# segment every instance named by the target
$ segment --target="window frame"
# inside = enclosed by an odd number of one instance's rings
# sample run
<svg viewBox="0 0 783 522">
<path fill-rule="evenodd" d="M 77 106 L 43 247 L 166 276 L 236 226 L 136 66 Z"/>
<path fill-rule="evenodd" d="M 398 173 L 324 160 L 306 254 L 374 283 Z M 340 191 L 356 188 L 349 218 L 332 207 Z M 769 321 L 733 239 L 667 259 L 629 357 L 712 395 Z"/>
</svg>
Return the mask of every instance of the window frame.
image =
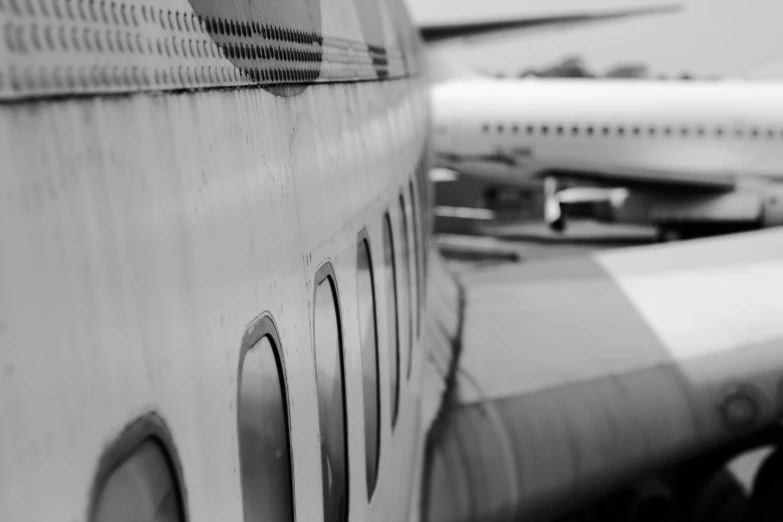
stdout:
<svg viewBox="0 0 783 522">
<path fill-rule="evenodd" d="M 374 263 L 372 253 L 372 245 L 367 227 L 363 227 L 358 233 L 356 242 L 357 250 L 356 262 L 357 312 L 357 317 L 359 324 L 360 343 L 359 347 L 362 360 L 362 382 L 363 400 L 367 400 L 364 394 L 364 347 L 362 343 L 361 315 L 362 311 L 358 302 L 359 278 L 358 262 L 360 249 L 366 244 L 372 301 L 372 318 L 374 325 L 375 375 L 375 401 L 377 409 L 375 427 L 377 434 L 377 449 L 374 458 L 375 474 L 374 481 L 370 484 L 367 463 L 365 463 L 368 502 L 372 501 L 377 490 L 377 486 L 380 473 L 381 455 L 384 438 L 382 432 L 382 416 L 383 412 L 382 401 L 381 370 L 380 372 L 381 357 L 378 326 L 378 317 L 377 294 Z M 364 431 L 365 443 L 365 460 L 368 456 L 367 445 L 366 418 Z M 364 410 L 366 414 L 366 403 L 363 403 Z"/>
<path fill-rule="evenodd" d="M 350 455 L 348 410 L 345 356 L 345 340 L 343 332 L 343 321 L 338 281 L 331 261 L 327 259 L 317 269 L 313 280 L 311 321 L 312 325 L 311 330 L 313 338 L 311 348 L 313 350 L 314 374 L 316 381 L 316 403 L 318 399 L 317 392 L 317 361 L 315 357 L 316 343 L 316 301 L 318 289 L 323 282 L 328 280 L 336 313 L 337 329 L 339 336 L 339 355 L 342 372 L 343 412 L 344 455 L 346 520 L 350 520 L 351 490 L 352 477 L 350 467 L 352 460 Z M 323 437 L 321 430 L 320 412 L 316 404 L 319 435 Z M 326 515 L 324 510 L 326 500 L 325 495 L 322 499 L 322 513 Z M 323 448 L 319 446 L 319 454 L 323 460 Z M 321 487 L 324 488 L 323 477 L 324 472 L 322 468 L 321 481 Z"/>
<path fill-rule="evenodd" d="M 95 522 L 99 505 L 100 496 L 109 478 L 147 442 L 152 441 L 158 444 L 163 454 L 171 474 L 171 479 L 177 494 L 177 499 L 182 515 L 182 522 L 188 522 L 190 518 L 188 509 L 187 490 L 185 486 L 181 462 L 170 430 L 163 417 L 155 411 L 149 411 L 131 421 L 115 438 L 99 459 L 90 492 L 90 497 L 87 521 Z"/>
<path fill-rule="evenodd" d="M 412 232 L 410 224 L 408 209 L 408 201 L 405 197 L 406 189 L 402 189 L 399 193 L 397 201 L 401 211 L 401 235 L 404 247 L 400 252 L 401 257 L 405 266 L 405 279 L 401 284 L 405 286 L 407 299 L 407 343 L 406 380 L 409 380 L 412 374 L 413 347 L 415 340 L 415 321 L 414 314 L 417 307 L 416 300 L 416 291 L 417 284 L 415 280 L 415 260 L 411 264 L 412 254 L 412 244 L 410 240 Z"/>
<path fill-rule="evenodd" d="M 240 489 L 244 489 L 242 482 L 242 466 L 245 461 L 241 452 L 241 443 L 239 443 L 241 390 L 245 357 L 250 350 L 265 337 L 271 337 L 270 343 L 278 373 L 279 381 L 281 385 L 286 429 L 286 442 L 288 449 L 291 486 L 291 511 L 295 521 L 296 517 L 295 500 L 296 496 L 295 487 L 292 438 L 290 411 L 290 400 L 288 382 L 282 349 L 276 323 L 269 312 L 265 312 L 251 323 L 246 330 L 240 346 L 236 387 L 236 399 L 237 443 L 240 471 Z M 244 512 L 244 500 L 243 503 L 243 519 L 247 516 Z"/>
<path fill-rule="evenodd" d="M 399 416 L 401 387 L 401 378 L 400 333 L 400 318 L 398 286 L 398 279 L 396 259 L 397 251 L 395 247 L 394 227 L 390 208 L 384 212 L 383 223 L 384 230 L 388 230 L 389 247 L 391 254 L 391 266 L 387 267 L 385 262 L 387 253 L 384 240 L 384 270 L 391 269 L 392 296 L 387 296 L 386 305 L 393 310 L 395 324 L 387 326 L 394 329 L 395 346 L 389 346 L 391 353 L 390 357 L 396 358 L 395 370 L 396 368 L 396 376 L 389 371 L 390 380 L 394 379 L 391 386 L 390 423 L 393 432 Z M 387 320 L 389 316 L 387 307 Z M 383 237 L 387 237 L 384 231 Z M 387 336 L 387 341 L 391 339 Z M 387 290 L 389 286 L 385 285 Z"/>
<path fill-rule="evenodd" d="M 421 225 L 420 220 L 422 212 L 418 205 L 418 201 L 413 180 L 409 179 L 408 187 L 409 199 L 411 206 L 411 221 L 412 225 L 411 232 L 412 239 L 414 266 L 414 278 L 416 282 L 416 287 L 415 296 L 416 300 L 415 327 L 414 341 L 418 341 L 420 337 L 422 308 L 422 272 L 420 255 L 421 245 L 420 239 Z"/>
</svg>

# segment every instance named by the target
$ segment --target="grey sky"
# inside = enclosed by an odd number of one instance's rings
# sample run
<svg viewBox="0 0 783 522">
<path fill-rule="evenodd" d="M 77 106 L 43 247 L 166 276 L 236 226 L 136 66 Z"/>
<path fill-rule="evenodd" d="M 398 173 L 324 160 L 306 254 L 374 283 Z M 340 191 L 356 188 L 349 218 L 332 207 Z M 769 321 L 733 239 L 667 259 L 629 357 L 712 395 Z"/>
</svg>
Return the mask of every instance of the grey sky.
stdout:
<svg viewBox="0 0 783 522">
<path fill-rule="evenodd" d="M 529 66 L 547 65 L 569 54 L 581 54 L 591 68 L 601 71 L 620 62 L 646 62 L 653 73 L 672 75 L 687 70 L 699 75 L 741 75 L 776 62 L 783 62 L 783 31 L 779 22 L 783 19 L 783 0 L 686 0 L 684 10 L 678 13 L 607 22 L 576 28 L 549 30 L 496 38 L 486 42 L 458 44 L 449 54 L 470 66 L 499 71 L 516 72 Z M 467 0 L 410 0 L 415 19 L 426 15 L 433 19 L 438 10 L 453 11 L 455 5 L 466 6 Z M 552 0 L 494 0 L 508 6 L 524 5 L 533 12 L 552 4 Z M 625 4 L 645 3 L 640 0 L 625 0 Z M 482 6 L 481 0 L 472 0 L 469 5 Z M 600 0 L 616 5 L 618 1 Z M 557 0 L 562 5 L 570 0 Z"/>
</svg>

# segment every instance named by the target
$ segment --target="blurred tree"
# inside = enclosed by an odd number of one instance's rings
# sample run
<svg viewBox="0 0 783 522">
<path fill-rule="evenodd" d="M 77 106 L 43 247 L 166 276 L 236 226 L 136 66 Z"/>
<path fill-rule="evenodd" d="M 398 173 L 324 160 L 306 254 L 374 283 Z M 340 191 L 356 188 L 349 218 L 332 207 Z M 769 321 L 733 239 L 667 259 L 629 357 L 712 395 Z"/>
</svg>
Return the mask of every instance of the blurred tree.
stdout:
<svg viewBox="0 0 783 522">
<path fill-rule="evenodd" d="M 520 77 L 530 76 L 564 78 L 591 78 L 596 76 L 587 69 L 582 57 L 577 55 L 566 56 L 562 61 L 553 65 L 543 67 L 539 69 L 527 69 L 522 71 L 517 75 Z"/>
<path fill-rule="evenodd" d="M 604 77 L 611 78 L 636 78 L 640 79 L 649 77 L 649 72 L 647 66 L 641 63 L 635 64 L 620 64 L 610 68 L 606 73 Z"/>
</svg>

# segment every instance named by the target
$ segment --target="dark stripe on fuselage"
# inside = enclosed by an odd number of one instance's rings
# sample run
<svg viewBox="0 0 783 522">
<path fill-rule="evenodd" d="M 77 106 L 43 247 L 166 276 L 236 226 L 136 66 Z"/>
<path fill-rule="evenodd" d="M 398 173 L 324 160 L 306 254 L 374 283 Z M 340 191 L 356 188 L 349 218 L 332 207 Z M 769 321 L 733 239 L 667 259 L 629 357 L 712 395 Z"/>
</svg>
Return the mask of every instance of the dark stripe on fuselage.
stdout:
<svg viewBox="0 0 783 522">
<path fill-rule="evenodd" d="M 223 50 L 226 57 L 248 78 L 260 84 L 273 83 L 311 83 L 320 79 L 323 56 L 323 43 L 320 0 L 288 0 L 284 3 L 265 1 L 248 2 L 241 0 L 189 0 L 194 10 L 204 22 L 206 30 L 212 38 Z"/>
<path fill-rule="evenodd" d="M 75 0 L 62 6 L 56 2 L 42 11 L 14 12 L 0 8 L 0 23 L 5 29 L 6 38 L 0 40 L 0 100 L 139 92 L 149 92 L 257 86 L 278 94 L 296 94 L 315 82 L 352 82 L 404 78 L 415 74 L 418 60 L 405 54 L 419 51 L 410 43 L 419 36 L 405 16 L 404 6 L 389 6 L 382 12 L 376 1 L 343 0 L 348 16 L 358 16 L 361 34 L 342 32 L 325 36 L 322 29 L 321 0 L 254 1 L 234 0 L 188 0 L 192 9 L 164 9 L 134 2 L 96 3 L 86 0 Z M 387 44 L 386 24 L 394 28 L 393 44 Z"/>
</svg>

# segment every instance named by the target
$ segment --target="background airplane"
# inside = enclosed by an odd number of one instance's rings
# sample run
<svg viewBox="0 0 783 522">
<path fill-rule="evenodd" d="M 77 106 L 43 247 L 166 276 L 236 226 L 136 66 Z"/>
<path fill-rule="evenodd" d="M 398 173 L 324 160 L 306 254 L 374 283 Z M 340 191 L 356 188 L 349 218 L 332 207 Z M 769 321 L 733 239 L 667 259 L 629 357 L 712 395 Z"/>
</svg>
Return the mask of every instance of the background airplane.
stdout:
<svg viewBox="0 0 783 522">
<path fill-rule="evenodd" d="M 503 183 L 528 183 L 531 178 L 551 178 L 579 184 L 627 189 L 627 196 L 611 207 L 606 218 L 618 222 L 647 223 L 657 226 L 665 236 L 673 232 L 681 235 L 772 226 L 783 224 L 783 101 L 778 84 L 771 82 L 665 82 L 626 80 L 498 80 L 457 80 L 440 85 L 433 90 L 437 164 L 462 173 L 495 179 Z M 595 201 L 597 194 L 583 191 L 564 195 L 570 203 Z M 552 225 L 561 229 L 563 216 L 549 202 L 546 215 Z M 600 202 L 608 199 L 598 194 Z"/>
<path fill-rule="evenodd" d="M 782 359 L 779 292 L 769 284 L 781 275 L 779 234 L 679 249 L 638 251 L 574 261 L 577 267 L 539 265 L 498 274 L 499 280 L 460 281 L 447 271 L 431 243 L 429 89 L 418 33 L 400 3 L 341 0 L 288 2 L 184 1 L 51 2 L 0 2 L 0 171 L 0 412 L 0 519 L 9 521 L 62 519 L 93 522 L 466 520 L 554 517 L 672 465 L 686 466 L 693 457 L 710 457 L 710 466 L 772 432 L 781 410 L 777 401 Z M 775 501 L 779 456 L 750 504 Z M 699 328 L 684 329 L 682 312 L 699 310 Z M 603 291 L 606 312 L 580 304 Z"/>
</svg>

